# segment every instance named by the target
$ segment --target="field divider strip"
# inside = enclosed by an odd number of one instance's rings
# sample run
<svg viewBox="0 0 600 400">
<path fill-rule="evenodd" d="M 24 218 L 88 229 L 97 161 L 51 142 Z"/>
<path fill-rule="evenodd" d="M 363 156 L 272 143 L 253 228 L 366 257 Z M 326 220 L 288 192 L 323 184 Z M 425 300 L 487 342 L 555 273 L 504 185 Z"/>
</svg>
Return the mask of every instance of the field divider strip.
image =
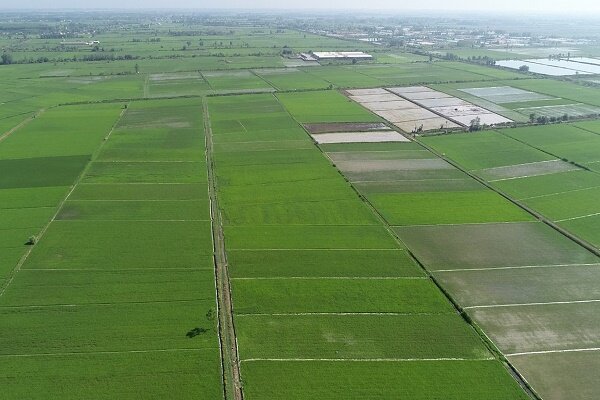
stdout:
<svg viewBox="0 0 600 400">
<path fill-rule="evenodd" d="M 93 161 L 101 151 L 103 147 L 110 137 L 129 108 L 127 107 L 122 110 L 107 135 L 97 148 L 84 168 L 80 173 L 72 185 L 68 193 L 67 194 L 58 205 L 55 213 L 51 219 L 42 229 L 37 236 L 37 242 L 41 239 L 47 231 L 51 224 L 54 222 L 69 198 L 88 171 Z M 7 289 L 13 281 L 15 277 L 32 252 L 35 245 L 33 245 L 28 248 L 26 252 L 10 273 L 8 278 L 0 289 L 0 297 L 2 297 Z"/>
<path fill-rule="evenodd" d="M 525 352 L 509 353 L 505 355 L 508 357 L 512 357 L 532 355 L 552 354 L 561 353 L 587 352 L 600 351 L 600 347 L 596 347 L 592 348 L 583 348 L 573 349 L 553 350 L 535 351 Z"/>
<path fill-rule="evenodd" d="M 446 269 L 432 270 L 430 272 L 458 272 L 481 271 L 507 270 L 514 269 L 544 268 L 569 267 L 575 267 L 582 266 L 580 267 L 591 266 L 600 266 L 600 263 L 584 263 L 582 264 L 566 264 L 544 265 L 538 265 L 516 266 L 502 266 L 496 267 L 474 268 Z"/>
<path fill-rule="evenodd" d="M 202 105 L 202 110 L 204 118 L 205 136 L 205 151 L 212 225 L 213 253 L 214 266 L 218 330 L 219 334 L 219 344 L 220 348 L 224 399 L 229 400 L 243 400 L 244 396 L 241 377 L 238 345 L 233 315 L 234 311 L 231 296 L 231 285 L 229 276 L 228 265 L 223 225 L 218 200 L 217 176 L 215 170 L 212 130 L 207 100 L 203 98 Z"/>
<path fill-rule="evenodd" d="M 231 278 L 231 280 L 236 280 L 240 281 L 247 280 L 428 280 L 427 276 L 408 276 L 404 277 L 400 276 L 394 277 L 395 276 L 385 277 L 314 277 L 310 277 L 294 276 L 292 277 L 243 277 Z"/>
<path fill-rule="evenodd" d="M 359 358 L 250 358 L 241 360 L 241 362 L 316 362 L 428 362 L 451 361 L 489 361 L 496 360 L 492 357 L 488 358 L 457 358 L 449 357 L 447 358 L 363 358 L 365 359 Z"/>
<path fill-rule="evenodd" d="M 210 300 L 206 298 L 200 299 L 184 299 L 176 300 L 134 301 L 127 301 L 106 303 L 102 302 L 98 303 L 91 303 L 69 304 L 55 304 L 33 305 L 0 305 L 0 309 L 8 309 L 31 308 L 29 309 L 38 308 L 54 308 L 52 307 L 61 308 L 89 307 L 93 307 L 100 306 L 98 307 L 128 304 L 134 305 L 157 304 L 186 303 L 198 302 L 199 301 Z"/>
<path fill-rule="evenodd" d="M 600 186 L 592 186 L 590 187 L 576 189 L 559 192 L 550 193 L 541 195 L 527 197 L 516 199 L 519 201 L 523 201 L 541 198 L 549 197 L 563 194 L 579 192 L 583 191 L 596 189 L 600 188 Z M 571 171 L 566 171 L 569 172 L 573 172 Z"/>
<path fill-rule="evenodd" d="M 574 217 L 563 219 L 555 220 L 554 222 L 560 223 L 561 222 L 576 220 L 600 215 L 600 212 L 596 212 L 596 213 L 589 214 L 581 216 Z"/>
<path fill-rule="evenodd" d="M 518 307 L 535 306 L 554 305 L 577 304 L 600 303 L 600 299 L 592 299 L 590 300 L 584 300 L 562 301 L 541 302 L 523 303 L 506 304 L 490 305 L 486 305 L 468 306 L 462 308 L 464 309 L 478 309 L 497 308 Z"/>
<path fill-rule="evenodd" d="M 451 314 L 453 313 L 446 311 L 439 312 L 369 312 L 311 312 L 289 313 L 236 313 L 236 318 L 242 317 L 273 316 L 435 316 Z"/>
<path fill-rule="evenodd" d="M 36 357 L 59 356 L 85 355 L 106 354 L 121 354 L 144 353 L 153 353 L 176 352 L 196 352 L 204 350 L 203 348 L 182 348 L 178 349 L 175 348 L 171 349 L 162 349 L 140 350 L 107 351 L 78 352 L 49 353 L 42 353 L 20 354 L 0 354 L 0 358 L 25 357 Z"/>
<path fill-rule="evenodd" d="M 18 124 L 1 135 L 0 136 L 0 142 L 4 141 L 6 139 L 15 132 L 29 123 L 33 120 L 42 115 L 46 110 L 45 108 L 42 108 L 26 119 Z"/>
</svg>

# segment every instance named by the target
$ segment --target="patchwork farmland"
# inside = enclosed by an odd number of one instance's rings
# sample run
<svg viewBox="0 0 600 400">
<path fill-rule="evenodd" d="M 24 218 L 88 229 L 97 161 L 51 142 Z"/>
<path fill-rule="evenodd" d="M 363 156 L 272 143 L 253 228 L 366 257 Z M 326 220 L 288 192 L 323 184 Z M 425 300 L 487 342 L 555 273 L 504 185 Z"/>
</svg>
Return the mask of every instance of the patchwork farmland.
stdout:
<svg viewBox="0 0 600 400">
<path fill-rule="evenodd" d="M 281 17 L 213 16 L 202 19 L 152 16 L 111 16 L 71 16 L 95 31 L 100 47 L 65 45 L 65 38 L 46 37 L 47 26 L 63 27 L 44 16 L 23 25 L 37 28 L 36 35 L 3 34 L 17 23 L 0 13 L 0 41 L 16 62 L 0 64 L 0 244 L 0 397 L 8 399 L 105 399 L 154 398 L 246 400 L 305 399 L 444 399 L 535 400 L 592 399 L 598 397 L 600 277 L 600 100 L 597 87 L 583 82 L 444 57 L 438 52 L 334 36 L 299 28 L 296 21 Z M 301 59 L 297 54 L 316 52 L 368 52 L 370 61 Z M 464 50 L 477 55 L 486 49 Z"/>
</svg>

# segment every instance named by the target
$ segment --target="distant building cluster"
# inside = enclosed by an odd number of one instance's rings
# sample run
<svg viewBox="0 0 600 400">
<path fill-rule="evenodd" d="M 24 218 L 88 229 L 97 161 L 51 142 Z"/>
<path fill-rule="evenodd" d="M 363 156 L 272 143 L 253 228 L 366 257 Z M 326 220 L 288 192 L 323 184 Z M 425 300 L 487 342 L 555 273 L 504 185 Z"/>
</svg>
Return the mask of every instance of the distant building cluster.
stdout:
<svg viewBox="0 0 600 400">
<path fill-rule="evenodd" d="M 372 60 L 373 56 L 360 51 L 349 51 L 345 52 L 321 52 L 301 53 L 300 58 L 306 61 L 319 61 L 328 60 L 345 59 L 368 60 Z"/>
</svg>

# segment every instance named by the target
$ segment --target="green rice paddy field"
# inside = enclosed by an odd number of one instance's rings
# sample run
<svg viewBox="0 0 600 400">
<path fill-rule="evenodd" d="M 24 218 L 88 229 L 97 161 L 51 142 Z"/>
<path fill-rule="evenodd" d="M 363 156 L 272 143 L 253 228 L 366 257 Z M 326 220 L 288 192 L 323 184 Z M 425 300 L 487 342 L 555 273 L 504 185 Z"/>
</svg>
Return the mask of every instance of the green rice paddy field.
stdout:
<svg viewBox="0 0 600 400">
<path fill-rule="evenodd" d="M 230 368 L 239 368 L 241 390 L 247 400 L 304 399 L 528 399 L 584 399 L 597 392 L 597 324 L 600 169 L 600 123 L 590 121 L 419 137 L 400 143 L 338 143 L 317 145 L 303 126 L 319 124 L 334 131 L 343 123 L 388 123 L 344 95 L 344 88 L 426 85 L 467 100 L 521 123 L 529 121 L 529 110 L 545 106 L 600 107 L 597 89 L 490 67 L 447 61 L 428 62 L 425 56 L 385 50 L 374 45 L 284 29 L 210 26 L 199 32 L 170 34 L 184 25 L 172 23 L 153 30 L 137 25 L 138 42 L 127 32 L 99 33 L 98 38 L 117 55 L 134 54 L 138 59 L 88 62 L 88 48 L 51 49 L 58 39 L 29 38 L 10 47 L 17 61 L 41 54 L 56 59 L 47 63 L 0 65 L 0 312 L 0 384 L 4 399 L 202 398 L 232 400 Z M 295 51 L 363 49 L 376 55 L 373 63 L 311 65 L 280 55 L 288 47 Z M 225 303 L 216 291 L 215 249 L 224 246 L 231 304 Z M 217 317 L 232 313 L 239 365 L 228 365 L 225 332 Z M 525 91 L 516 102 L 480 97 L 462 90 L 504 87 Z"/>
</svg>

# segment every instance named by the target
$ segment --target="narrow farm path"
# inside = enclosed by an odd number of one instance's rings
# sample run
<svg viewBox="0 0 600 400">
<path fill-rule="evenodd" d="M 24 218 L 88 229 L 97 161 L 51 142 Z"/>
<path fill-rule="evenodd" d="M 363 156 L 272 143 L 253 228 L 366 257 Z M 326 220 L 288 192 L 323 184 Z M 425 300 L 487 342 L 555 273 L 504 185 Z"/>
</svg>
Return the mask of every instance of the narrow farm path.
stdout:
<svg viewBox="0 0 600 400">
<path fill-rule="evenodd" d="M 217 301 L 219 334 L 223 373 L 223 380 L 226 400 L 243 400 L 237 341 L 233 317 L 233 306 L 231 298 L 231 291 L 230 282 L 223 230 L 222 220 L 218 204 L 216 176 L 214 171 L 213 144 L 212 133 L 207 103 L 203 100 L 203 112 L 206 138 L 205 142 L 208 173 L 210 206 L 212 225 Z"/>
<path fill-rule="evenodd" d="M 0 135 L 0 142 L 6 139 L 7 138 L 16 131 L 26 125 L 34 119 L 41 115 L 46 109 L 42 108 L 26 119 L 17 125 L 4 133 Z"/>
</svg>

